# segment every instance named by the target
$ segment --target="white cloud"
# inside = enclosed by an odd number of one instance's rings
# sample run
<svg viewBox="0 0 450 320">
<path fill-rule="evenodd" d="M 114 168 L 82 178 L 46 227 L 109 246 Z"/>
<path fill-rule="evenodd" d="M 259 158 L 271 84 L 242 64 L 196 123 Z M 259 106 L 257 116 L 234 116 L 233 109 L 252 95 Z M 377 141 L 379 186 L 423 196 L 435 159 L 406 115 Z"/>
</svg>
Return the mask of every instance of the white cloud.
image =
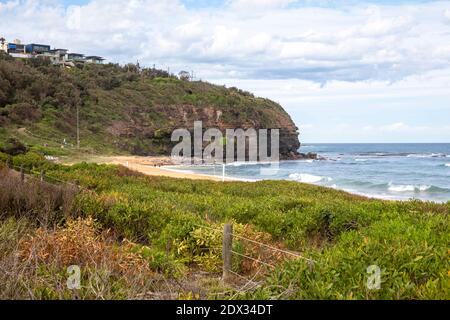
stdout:
<svg viewBox="0 0 450 320">
<path fill-rule="evenodd" d="M 436 140 L 440 137 L 450 141 L 450 134 L 441 122 L 435 130 L 430 123 L 450 118 L 450 29 L 450 11 L 447 1 L 426 2 L 418 4 L 390 5 L 369 5 L 359 2 L 351 6 L 336 5 L 331 1 L 303 1 L 303 6 L 294 6 L 291 0 L 229 0 L 225 6 L 197 9 L 183 5 L 179 0 L 92 0 L 84 5 L 65 8 L 55 0 L 11 0 L 0 3 L 0 29 L 7 40 L 18 38 L 26 42 L 41 42 L 83 53 L 101 55 L 113 62 L 133 62 L 137 60 L 143 65 L 168 68 L 175 72 L 182 69 L 194 70 L 198 77 L 221 84 L 235 85 L 282 103 L 305 132 L 320 133 L 322 142 L 337 137 L 364 132 L 373 139 L 385 132 L 416 135 L 428 134 Z M 425 112 L 427 108 L 433 109 L 438 116 Z M 328 123 L 324 124 L 323 114 L 327 115 Z M 334 125 L 347 123 L 347 127 Z M 327 3 L 332 5 L 324 7 L 319 6 Z M 362 117 L 363 111 L 368 120 Z"/>
<path fill-rule="evenodd" d="M 448 7 L 441 2 L 398 6 L 357 5 L 350 7 L 336 7 L 326 8 L 289 6 L 292 0 L 231 0 L 226 7 L 197 10 L 188 9 L 177 0 L 121 0 L 93 0 L 87 4 L 67 9 L 55 5 L 55 1 L 17 0 L 0 4 L 0 28 L 7 38 L 21 38 L 26 42 L 46 42 L 59 47 L 67 47 L 75 51 L 104 55 L 112 61 L 127 62 L 139 59 L 141 63 L 149 65 L 158 64 L 170 65 L 173 70 L 189 65 L 202 77 L 219 79 L 231 74 L 246 78 L 292 78 L 312 80 L 321 83 L 332 80 L 356 81 L 367 80 L 380 80 L 397 81 L 411 75 L 449 66 L 448 44 L 450 40 L 448 26 L 439 17 L 450 15 Z"/>
<path fill-rule="evenodd" d="M 384 126 L 381 127 L 381 130 L 392 131 L 402 131 L 410 129 L 410 127 L 402 122 L 398 122 L 396 123 Z"/>
<path fill-rule="evenodd" d="M 413 24 L 413 18 L 406 16 L 398 16 L 400 17 L 384 18 L 378 18 L 372 19 L 365 24 L 359 31 L 362 36 L 369 36 L 367 37 L 376 36 L 383 36 L 401 32 L 410 29 Z"/>
<path fill-rule="evenodd" d="M 373 134 L 379 136 L 385 134 L 396 134 L 411 135 L 415 137 L 418 135 L 422 135 L 426 137 L 431 135 L 436 136 L 440 135 L 446 137 L 450 136 L 450 126 L 446 125 L 435 126 L 415 125 L 411 125 L 401 122 L 396 123 L 378 126 L 367 125 L 362 128 L 365 134 Z"/>
<path fill-rule="evenodd" d="M 234 10 L 251 10 L 281 8 L 285 7 L 288 5 L 297 1 L 295 0 L 229 0 L 228 3 L 229 7 Z"/>
<path fill-rule="evenodd" d="M 450 9 L 446 9 L 448 10 L 445 10 L 444 15 L 445 18 L 449 21 L 450 21 Z"/>
<path fill-rule="evenodd" d="M 0 2 L 0 13 L 4 10 L 11 10 L 18 6 L 19 4 L 19 0 L 15 0 L 11 1 L 8 1 L 4 3 Z"/>
<path fill-rule="evenodd" d="M 332 141 L 349 142 L 369 142 L 373 143 L 382 142 L 392 143 L 397 142 L 420 142 L 424 143 L 431 142 L 448 142 L 448 137 L 450 137 L 450 126 L 441 125 L 437 126 L 415 126 L 402 123 L 394 123 L 385 125 L 375 126 L 371 125 L 345 124 L 338 125 L 328 128 L 325 126 L 315 126 L 312 130 L 303 130 L 308 142 L 327 142 Z M 332 135 L 340 140 L 329 140 Z M 313 129 L 316 134 L 310 134 Z M 312 140 L 310 137 L 315 136 Z"/>
</svg>

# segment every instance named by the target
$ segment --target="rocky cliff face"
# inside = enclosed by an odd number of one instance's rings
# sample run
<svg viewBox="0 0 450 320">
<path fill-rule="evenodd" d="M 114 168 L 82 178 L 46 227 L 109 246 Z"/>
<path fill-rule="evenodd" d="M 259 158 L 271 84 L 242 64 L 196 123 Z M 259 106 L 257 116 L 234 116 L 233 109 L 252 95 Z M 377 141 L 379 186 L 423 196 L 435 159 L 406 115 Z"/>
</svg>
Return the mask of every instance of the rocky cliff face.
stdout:
<svg viewBox="0 0 450 320">
<path fill-rule="evenodd" d="M 132 120 L 121 120 L 113 121 L 106 130 L 119 141 L 137 139 L 141 141 L 150 141 L 154 144 L 157 140 L 162 149 L 162 153 L 170 154 L 173 144 L 170 140 L 171 133 L 174 129 L 181 128 L 185 128 L 192 132 L 195 121 L 201 121 L 204 130 L 211 128 L 217 128 L 222 132 L 224 136 L 227 129 L 236 129 L 240 128 L 245 129 L 253 128 L 257 130 L 262 129 L 280 129 L 280 155 L 281 159 L 294 159 L 299 157 L 298 151 L 300 147 L 300 143 L 298 139 L 298 129 L 290 118 L 286 113 L 264 108 L 258 111 L 262 114 L 251 119 L 241 119 L 239 111 L 231 109 L 225 110 L 218 106 L 208 106 L 203 108 L 192 105 L 160 105 L 147 112 L 156 113 L 159 117 L 163 117 L 171 124 L 164 127 L 150 126 L 136 114 L 131 116 Z M 147 155 L 147 151 L 136 149 L 134 144 L 128 145 L 119 143 L 119 147 L 141 155 Z"/>
<path fill-rule="evenodd" d="M 218 128 L 223 131 L 230 128 L 280 129 L 280 156 L 285 159 L 297 157 L 300 145 L 296 126 L 281 106 L 271 100 L 255 97 L 250 93 L 234 88 L 228 88 L 200 81 L 193 82 L 183 81 L 159 70 L 151 69 L 141 69 L 136 66 L 100 65 L 87 65 L 67 70 L 61 69 L 39 59 L 32 59 L 28 61 L 19 61 L 0 55 L 0 123 L 6 130 L 5 139 L 14 128 L 24 128 L 36 135 L 52 141 L 65 139 L 68 143 L 75 144 L 76 138 L 76 111 L 79 109 L 81 146 L 99 152 L 128 152 L 141 155 L 170 154 L 173 144 L 170 140 L 173 129 L 181 128 L 192 129 L 195 121 L 202 121 L 204 128 Z"/>
</svg>

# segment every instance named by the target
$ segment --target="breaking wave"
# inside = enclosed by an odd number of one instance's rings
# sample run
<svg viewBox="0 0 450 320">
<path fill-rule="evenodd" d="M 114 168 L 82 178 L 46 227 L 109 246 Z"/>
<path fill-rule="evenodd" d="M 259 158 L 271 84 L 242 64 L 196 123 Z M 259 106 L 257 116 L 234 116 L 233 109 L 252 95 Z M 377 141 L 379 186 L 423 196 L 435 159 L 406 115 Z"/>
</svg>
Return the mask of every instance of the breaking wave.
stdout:
<svg viewBox="0 0 450 320">
<path fill-rule="evenodd" d="M 290 179 L 305 183 L 317 183 L 323 181 L 332 181 L 333 179 L 329 177 L 318 176 L 310 174 L 298 173 L 293 173 L 295 174 L 290 174 L 289 177 Z"/>
<path fill-rule="evenodd" d="M 354 154 L 357 156 L 370 157 L 398 157 L 419 158 L 441 158 L 450 157 L 450 155 L 448 155 L 444 153 L 406 153 L 400 152 L 402 153 L 390 152 L 366 152 L 362 153 L 358 153 Z"/>
<path fill-rule="evenodd" d="M 442 158 L 447 157 L 447 155 L 442 153 L 433 153 L 429 154 L 408 154 L 407 157 L 412 158 Z"/>
<path fill-rule="evenodd" d="M 392 183 L 389 183 L 389 185 L 388 190 L 394 192 L 423 192 L 428 190 L 433 186 L 427 185 L 396 185 Z"/>
</svg>

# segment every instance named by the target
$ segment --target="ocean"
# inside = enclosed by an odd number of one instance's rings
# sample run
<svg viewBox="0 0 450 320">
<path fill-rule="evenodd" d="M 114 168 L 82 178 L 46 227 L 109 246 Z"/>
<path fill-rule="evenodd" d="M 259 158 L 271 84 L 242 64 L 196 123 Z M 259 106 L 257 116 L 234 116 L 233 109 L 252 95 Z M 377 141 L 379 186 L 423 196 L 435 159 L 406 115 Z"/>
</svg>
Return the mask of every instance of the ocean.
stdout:
<svg viewBox="0 0 450 320">
<path fill-rule="evenodd" d="M 302 146 L 300 151 L 304 153 L 313 152 L 327 159 L 325 160 L 307 160 L 285 161 L 280 162 L 278 169 L 268 176 L 261 169 L 271 168 L 268 164 L 235 163 L 227 165 L 225 169 L 226 176 L 251 181 L 268 179 L 275 180 L 289 180 L 319 185 L 343 190 L 353 193 L 376 198 L 401 200 L 416 199 L 443 202 L 450 201 L 450 143 L 443 144 L 306 144 Z M 222 176 L 222 166 L 186 166 L 175 168 L 178 170 L 211 175 Z"/>
</svg>

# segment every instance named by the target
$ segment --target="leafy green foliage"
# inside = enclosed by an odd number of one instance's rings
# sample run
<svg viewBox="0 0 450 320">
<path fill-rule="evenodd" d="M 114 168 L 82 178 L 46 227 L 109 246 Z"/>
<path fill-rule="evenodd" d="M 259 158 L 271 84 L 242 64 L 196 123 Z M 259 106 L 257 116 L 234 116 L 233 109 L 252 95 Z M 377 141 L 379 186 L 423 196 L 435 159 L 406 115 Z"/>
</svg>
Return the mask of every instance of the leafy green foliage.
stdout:
<svg viewBox="0 0 450 320">
<path fill-rule="evenodd" d="M 285 298 L 306 299 L 363 299 L 448 298 L 448 258 L 447 254 L 450 230 L 448 217 L 450 205 L 416 201 L 402 202 L 371 200 L 336 190 L 290 182 L 267 181 L 255 183 L 234 182 L 218 183 L 207 181 L 176 180 L 167 178 L 139 176 L 118 177 L 118 167 L 82 164 L 67 168 L 59 168 L 54 173 L 65 179 L 79 178 L 80 183 L 100 193 L 96 203 L 99 208 L 87 210 L 101 222 L 135 240 L 158 245 L 162 249 L 167 250 L 186 263 L 194 263 L 208 270 L 218 270 L 220 263 L 220 252 L 212 250 L 220 245 L 220 234 L 197 228 L 204 220 L 220 222 L 234 220 L 238 223 L 254 225 L 261 231 L 271 234 L 275 240 L 285 243 L 290 249 L 299 251 L 317 261 L 313 269 L 307 262 L 300 260 L 287 263 L 281 267 L 255 295 L 268 298 L 282 294 L 277 288 L 296 287 Z M 382 290 L 372 292 L 366 288 L 367 277 L 366 268 L 372 264 L 379 265 L 382 270 Z M 91 204 L 81 204 L 82 211 Z"/>
<path fill-rule="evenodd" d="M 32 152 L 27 152 L 29 153 L 18 155 L 13 158 L 13 165 L 16 167 L 24 166 L 24 169 L 33 170 L 33 169 L 46 170 L 53 167 L 54 165 L 46 160 L 40 153 Z"/>
<path fill-rule="evenodd" d="M 155 154 L 168 154 L 172 145 L 170 138 L 173 128 L 192 127 L 195 120 L 202 120 L 210 126 L 221 124 L 232 126 L 253 126 L 266 128 L 295 127 L 288 114 L 277 104 L 266 99 L 257 98 L 250 94 L 234 88 L 230 89 L 200 81 L 192 82 L 179 80 L 165 71 L 154 69 L 142 69 L 132 64 L 121 66 L 115 64 L 99 65 L 89 64 L 70 69 L 63 69 L 52 65 L 44 59 L 15 60 L 0 54 L 0 126 L 6 129 L 3 135 L 0 131 L 0 142 L 19 133 L 22 140 L 36 148 L 44 147 L 55 154 L 56 148 L 62 145 L 65 139 L 68 150 L 76 144 L 76 114 L 78 109 L 80 115 L 81 147 L 99 153 L 130 153 L 142 155 Z"/>
<path fill-rule="evenodd" d="M 448 275 L 448 245 L 450 241 L 450 203 L 442 204 L 417 201 L 393 201 L 373 200 L 332 189 L 286 181 L 264 181 L 255 183 L 198 181 L 144 176 L 116 166 L 83 163 L 69 167 L 54 165 L 46 171 L 50 176 L 69 181 L 78 180 L 82 187 L 89 190 L 78 195 L 74 205 L 80 216 L 94 217 L 104 229 L 111 229 L 118 236 L 140 244 L 135 249 L 147 258 L 153 270 L 181 278 L 189 266 L 212 272 L 219 272 L 221 263 L 221 230 L 223 223 L 233 221 L 236 233 L 245 234 L 244 225 L 252 226 L 264 236 L 264 242 L 283 246 L 315 261 L 314 263 L 299 259 L 281 262 L 274 258 L 269 262 L 278 264 L 277 269 L 269 274 L 264 284 L 257 289 L 239 297 L 254 299 L 284 298 L 289 299 L 450 299 Z M 369 290 L 366 285 L 369 275 L 366 270 L 372 264 L 381 268 L 381 289 Z M 233 250 L 254 256 L 259 252 L 249 249 L 249 244 L 236 239 Z M 240 258 L 235 257 L 233 269 L 241 273 L 248 269 Z M 200 226 L 207 226 L 220 231 L 211 230 Z"/>
</svg>

